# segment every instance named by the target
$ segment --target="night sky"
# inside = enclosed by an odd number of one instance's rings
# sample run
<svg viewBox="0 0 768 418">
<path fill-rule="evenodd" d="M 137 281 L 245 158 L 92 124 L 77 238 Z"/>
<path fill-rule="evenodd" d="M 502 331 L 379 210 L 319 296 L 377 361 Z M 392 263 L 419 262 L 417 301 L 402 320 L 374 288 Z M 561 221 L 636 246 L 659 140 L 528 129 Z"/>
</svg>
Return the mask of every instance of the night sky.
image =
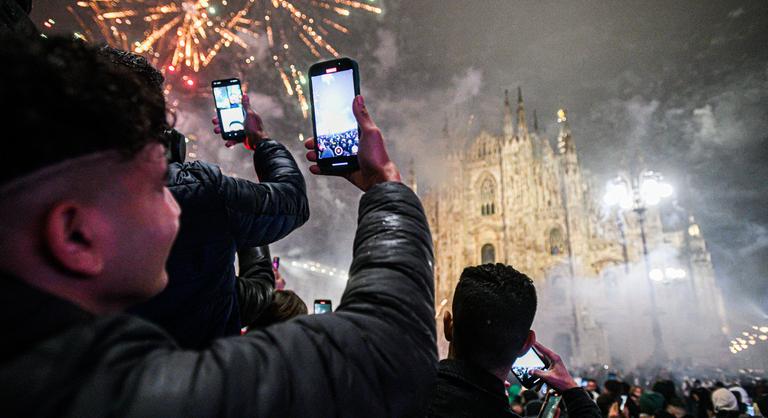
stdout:
<svg viewBox="0 0 768 418">
<path fill-rule="evenodd" d="M 388 0 L 378 3 L 385 11 L 379 16 L 354 11 L 349 18 L 337 18 L 349 26 L 352 34 L 332 38 L 340 51 L 360 62 L 363 94 L 372 113 L 383 130 L 402 172 L 407 175 L 409 158 L 413 158 L 422 191 L 439 179 L 440 162 L 446 151 L 482 130 L 501 133 L 503 90 L 522 88 L 530 124 L 533 108 L 538 111 L 540 127 L 553 141 L 557 133 L 555 113 L 559 107 L 566 107 L 581 161 L 601 185 L 640 155 L 648 167 L 661 172 L 675 186 L 678 204 L 695 215 L 709 244 L 719 281 L 729 299 L 729 309 L 745 321 L 766 317 L 768 305 L 768 165 L 763 163 L 768 155 L 768 7 L 767 1 L 540 1 Z M 348 265 L 355 225 L 358 193 L 338 179 L 309 178 L 312 217 L 306 226 L 275 246 L 274 251 L 285 256 L 312 259 L 343 268 Z M 286 98 L 261 46 L 254 44 L 254 54 L 260 61 L 248 72 L 249 91 L 275 137 L 288 143 L 298 159 L 304 160 L 297 134 L 312 135 L 309 122 L 301 118 L 294 100 Z M 221 163 L 224 169 L 252 177 L 244 151 L 222 149 L 210 130 L 211 98 L 190 96 L 181 98 L 182 127 L 201 138 L 201 157 Z M 46 18 L 55 17 L 57 24 L 45 33 L 70 33 L 77 28 L 64 9 L 69 1 L 35 1 L 32 16 L 38 28 Z M 223 52 L 218 63 L 200 74 L 200 85 L 233 75 Z M 448 139 L 441 133 L 446 122 L 450 130 Z M 305 68 L 313 61 L 306 56 Z"/>
</svg>

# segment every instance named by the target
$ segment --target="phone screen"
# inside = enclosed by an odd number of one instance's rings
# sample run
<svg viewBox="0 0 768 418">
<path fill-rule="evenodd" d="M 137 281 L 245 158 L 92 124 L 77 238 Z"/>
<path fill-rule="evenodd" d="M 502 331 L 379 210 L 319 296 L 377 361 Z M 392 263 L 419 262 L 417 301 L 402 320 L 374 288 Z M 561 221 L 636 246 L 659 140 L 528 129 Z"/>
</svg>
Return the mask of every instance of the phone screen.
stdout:
<svg viewBox="0 0 768 418">
<path fill-rule="evenodd" d="M 359 136 L 358 125 L 352 110 L 352 105 L 355 95 L 354 73 L 352 69 L 337 70 L 336 68 L 328 68 L 324 74 L 312 76 L 312 94 L 318 152 L 318 159 L 353 156 L 357 155 L 359 143 Z"/>
<path fill-rule="evenodd" d="M 273 266 L 273 267 L 275 270 L 279 269 L 280 261 L 280 257 L 276 257 L 278 256 L 274 257 L 273 258 L 273 262 L 272 260 Z"/>
<path fill-rule="evenodd" d="M 520 381 L 523 386 L 530 389 L 536 385 L 541 379 L 530 374 L 533 369 L 546 369 L 547 366 L 538 353 L 531 347 L 526 353 L 515 361 L 512 366 L 512 372 Z"/>
<path fill-rule="evenodd" d="M 245 119 L 242 103 L 242 92 L 239 80 L 234 79 L 228 80 L 217 80 L 212 83 L 213 93 L 222 131 L 223 138 L 231 138 L 243 136 Z"/>
<path fill-rule="evenodd" d="M 621 401 L 619 409 L 620 412 L 623 411 L 626 405 L 626 402 L 628 398 L 627 395 L 621 395 Z"/>
<path fill-rule="evenodd" d="M 332 312 L 332 305 L 330 300 L 315 300 L 314 305 L 314 313 L 317 314 L 321 314 L 328 313 Z"/>
</svg>

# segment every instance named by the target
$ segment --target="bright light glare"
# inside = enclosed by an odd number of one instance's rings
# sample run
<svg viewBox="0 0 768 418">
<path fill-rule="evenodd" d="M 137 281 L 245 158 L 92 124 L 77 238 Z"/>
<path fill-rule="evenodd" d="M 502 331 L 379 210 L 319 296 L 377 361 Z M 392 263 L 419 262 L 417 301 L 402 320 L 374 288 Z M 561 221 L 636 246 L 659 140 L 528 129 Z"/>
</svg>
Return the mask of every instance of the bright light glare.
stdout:
<svg viewBox="0 0 768 418">
<path fill-rule="evenodd" d="M 764 326 L 759 328 L 760 332 L 764 333 L 768 333 L 768 326 Z"/>
<path fill-rule="evenodd" d="M 662 198 L 668 197 L 672 195 L 673 191 L 672 187 L 668 184 L 660 181 L 654 178 L 647 178 L 641 183 L 640 192 L 641 198 L 645 204 L 652 206 L 659 204 Z"/>
<path fill-rule="evenodd" d="M 609 206 L 618 206 L 626 210 L 632 208 L 632 197 L 630 191 L 625 182 L 622 179 L 618 178 L 607 183 L 606 188 L 606 192 L 603 199 L 605 204 Z"/>
<path fill-rule="evenodd" d="M 656 281 L 660 281 L 664 279 L 664 272 L 660 269 L 652 269 L 649 273 L 649 275 L 650 279 Z"/>
</svg>

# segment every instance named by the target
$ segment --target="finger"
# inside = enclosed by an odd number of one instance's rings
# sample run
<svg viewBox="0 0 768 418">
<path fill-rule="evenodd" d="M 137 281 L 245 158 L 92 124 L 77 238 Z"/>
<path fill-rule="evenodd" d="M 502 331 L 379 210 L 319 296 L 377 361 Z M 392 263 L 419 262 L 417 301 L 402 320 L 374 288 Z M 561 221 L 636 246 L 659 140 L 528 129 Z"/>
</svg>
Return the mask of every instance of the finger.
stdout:
<svg viewBox="0 0 768 418">
<path fill-rule="evenodd" d="M 242 97 L 242 103 L 243 107 L 247 110 L 250 110 L 250 100 L 248 95 L 247 94 L 243 94 Z"/>
<path fill-rule="evenodd" d="M 219 121 L 217 117 L 214 117 L 212 120 L 212 124 L 217 125 L 219 125 Z"/>
<path fill-rule="evenodd" d="M 227 140 L 226 142 L 226 146 L 229 147 L 236 145 L 239 142 L 235 140 Z"/>
<path fill-rule="evenodd" d="M 541 342 L 537 341 L 533 344 L 537 351 L 538 351 L 554 363 L 560 362 L 560 357 L 554 352 L 540 343 Z"/>
<path fill-rule="evenodd" d="M 308 151 L 306 154 L 306 158 L 308 161 L 315 162 L 317 161 L 317 153 L 314 151 Z"/>
<path fill-rule="evenodd" d="M 304 145 L 306 149 L 314 150 L 315 148 L 315 141 L 314 137 L 311 137 L 304 141 Z"/>
<path fill-rule="evenodd" d="M 220 134 L 221 132 L 220 126 L 219 128 L 218 126 L 214 128 L 214 132 L 217 134 Z"/>
<path fill-rule="evenodd" d="M 318 175 L 322 174 L 318 165 L 313 165 L 309 167 L 309 169 L 312 174 Z"/>
<path fill-rule="evenodd" d="M 377 129 L 376 125 L 370 115 L 365 105 L 363 96 L 357 95 L 353 101 L 353 112 L 356 119 L 361 128 L 365 131 L 375 129 Z"/>
<path fill-rule="evenodd" d="M 548 370 L 544 369 L 531 369 L 529 372 L 534 376 L 543 378 L 547 376 L 548 376 L 549 372 Z"/>
</svg>

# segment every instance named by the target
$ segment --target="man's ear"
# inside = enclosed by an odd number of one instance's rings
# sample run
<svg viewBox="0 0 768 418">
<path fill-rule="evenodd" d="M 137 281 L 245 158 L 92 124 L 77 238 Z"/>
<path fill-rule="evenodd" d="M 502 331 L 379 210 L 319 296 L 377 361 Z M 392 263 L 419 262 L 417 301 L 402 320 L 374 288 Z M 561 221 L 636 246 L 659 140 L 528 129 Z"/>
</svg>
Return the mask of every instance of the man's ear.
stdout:
<svg viewBox="0 0 768 418">
<path fill-rule="evenodd" d="M 453 338 L 453 322 L 452 315 L 449 310 L 445 310 L 443 317 L 443 326 L 445 337 L 447 341 L 451 342 Z"/>
<path fill-rule="evenodd" d="M 525 341 L 520 351 L 518 352 L 517 357 L 519 357 L 523 355 L 535 344 L 536 340 L 536 336 L 534 331 L 533 330 L 529 330 Z"/>
<path fill-rule="evenodd" d="M 104 268 L 104 259 L 102 250 L 97 244 L 97 234 L 103 226 L 93 211 L 74 201 L 63 201 L 55 204 L 47 213 L 44 220 L 44 246 L 50 254 L 58 268 L 82 277 L 92 277 L 100 274 Z"/>
</svg>

